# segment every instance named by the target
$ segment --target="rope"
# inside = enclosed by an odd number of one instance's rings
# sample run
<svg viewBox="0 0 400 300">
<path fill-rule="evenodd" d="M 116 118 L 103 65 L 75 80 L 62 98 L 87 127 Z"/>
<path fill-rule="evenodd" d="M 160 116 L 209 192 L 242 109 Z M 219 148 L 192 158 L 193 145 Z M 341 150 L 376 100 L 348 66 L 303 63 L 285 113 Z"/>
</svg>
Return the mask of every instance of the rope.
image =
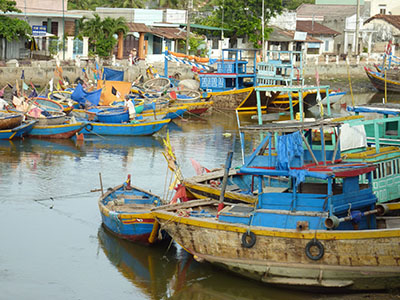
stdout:
<svg viewBox="0 0 400 300">
<path fill-rule="evenodd" d="M 71 194 L 55 196 L 50 196 L 45 198 L 33 199 L 33 201 L 38 202 L 43 201 L 50 200 L 54 201 L 54 199 L 59 198 L 68 198 L 92 193 L 96 191 L 97 193 L 97 190 L 93 191 L 85 192 Z"/>
</svg>

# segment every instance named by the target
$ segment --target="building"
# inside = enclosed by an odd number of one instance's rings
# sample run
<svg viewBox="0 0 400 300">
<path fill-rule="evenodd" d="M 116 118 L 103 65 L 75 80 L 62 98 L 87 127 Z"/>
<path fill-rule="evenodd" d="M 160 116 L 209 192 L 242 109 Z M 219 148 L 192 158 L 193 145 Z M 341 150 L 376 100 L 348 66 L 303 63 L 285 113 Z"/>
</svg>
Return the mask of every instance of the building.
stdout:
<svg viewBox="0 0 400 300">
<path fill-rule="evenodd" d="M 364 23 L 364 28 L 369 29 L 372 33 L 370 38 L 372 41 L 372 52 L 378 53 L 382 53 L 385 49 L 387 42 L 391 40 L 394 48 L 393 51 L 395 51 L 395 48 L 399 46 L 400 42 L 400 15 L 391 15 L 379 14 L 367 19 Z"/>
<path fill-rule="evenodd" d="M 323 43 L 316 43 L 320 46 L 319 54 L 331 54 L 335 52 L 334 39 L 336 36 L 340 35 L 340 33 L 314 21 L 297 21 L 296 27 L 296 31 L 302 32 L 306 32 L 308 36 L 315 38 L 321 41 Z"/>
</svg>

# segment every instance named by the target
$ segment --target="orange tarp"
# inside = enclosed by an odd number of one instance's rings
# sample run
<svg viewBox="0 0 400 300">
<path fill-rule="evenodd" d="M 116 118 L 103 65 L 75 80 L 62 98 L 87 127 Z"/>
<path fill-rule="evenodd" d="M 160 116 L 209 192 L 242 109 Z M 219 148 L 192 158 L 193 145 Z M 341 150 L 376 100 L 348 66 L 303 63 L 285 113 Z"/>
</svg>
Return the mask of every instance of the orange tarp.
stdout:
<svg viewBox="0 0 400 300">
<path fill-rule="evenodd" d="M 125 95 L 129 94 L 132 84 L 131 82 L 117 81 L 107 81 L 99 80 L 97 83 L 97 89 L 102 89 L 101 95 L 100 98 L 100 105 L 109 105 L 113 103 L 114 101 L 123 100 L 125 97 Z M 112 93 L 113 87 L 118 92 L 116 96 Z M 117 97 L 118 93 L 120 94 L 120 98 Z"/>
</svg>

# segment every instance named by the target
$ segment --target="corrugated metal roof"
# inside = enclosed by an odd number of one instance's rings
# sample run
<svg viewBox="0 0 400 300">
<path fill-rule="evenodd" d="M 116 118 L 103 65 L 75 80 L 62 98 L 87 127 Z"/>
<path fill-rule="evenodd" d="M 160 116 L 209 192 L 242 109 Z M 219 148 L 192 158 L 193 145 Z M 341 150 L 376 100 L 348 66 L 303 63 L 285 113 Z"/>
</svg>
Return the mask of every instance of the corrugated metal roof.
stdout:
<svg viewBox="0 0 400 300">
<path fill-rule="evenodd" d="M 178 28 L 164 27 L 151 27 L 151 33 L 168 39 L 186 39 L 186 31 L 182 29 Z"/>
<path fill-rule="evenodd" d="M 273 42 L 295 42 L 294 37 L 295 31 L 289 30 L 284 30 L 280 28 L 276 27 L 272 27 L 273 31 L 269 34 L 268 41 Z M 322 43 L 322 41 L 309 35 L 308 34 L 305 42 L 320 43 Z"/>
<path fill-rule="evenodd" d="M 308 34 L 315 35 L 339 35 L 340 33 L 334 30 L 319 23 L 310 21 L 297 21 L 296 24 L 296 30 L 298 31 L 307 32 Z"/>
<path fill-rule="evenodd" d="M 337 16 L 350 16 L 356 14 L 357 7 L 354 5 L 325 5 L 305 4 L 301 4 L 296 10 L 297 14 L 297 18 L 328 17 L 328 16 L 332 17 Z"/>
</svg>

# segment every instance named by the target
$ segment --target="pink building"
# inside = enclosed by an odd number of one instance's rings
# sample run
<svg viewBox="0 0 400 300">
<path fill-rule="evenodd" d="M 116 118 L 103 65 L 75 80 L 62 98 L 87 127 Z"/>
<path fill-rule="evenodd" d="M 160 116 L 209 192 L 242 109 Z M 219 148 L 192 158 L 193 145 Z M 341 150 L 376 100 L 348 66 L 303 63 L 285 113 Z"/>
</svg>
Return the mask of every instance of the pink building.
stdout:
<svg viewBox="0 0 400 300">
<path fill-rule="evenodd" d="M 63 14 L 63 8 L 65 12 L 67 9 L 68 0 L 16 0 L 16 7 L 20 9 L 23 13 L 43 13 L 41 14 L 50 13 L 58 13 Z M 64 8 L 63 6 L 64 3 Z"/>
</svg>

